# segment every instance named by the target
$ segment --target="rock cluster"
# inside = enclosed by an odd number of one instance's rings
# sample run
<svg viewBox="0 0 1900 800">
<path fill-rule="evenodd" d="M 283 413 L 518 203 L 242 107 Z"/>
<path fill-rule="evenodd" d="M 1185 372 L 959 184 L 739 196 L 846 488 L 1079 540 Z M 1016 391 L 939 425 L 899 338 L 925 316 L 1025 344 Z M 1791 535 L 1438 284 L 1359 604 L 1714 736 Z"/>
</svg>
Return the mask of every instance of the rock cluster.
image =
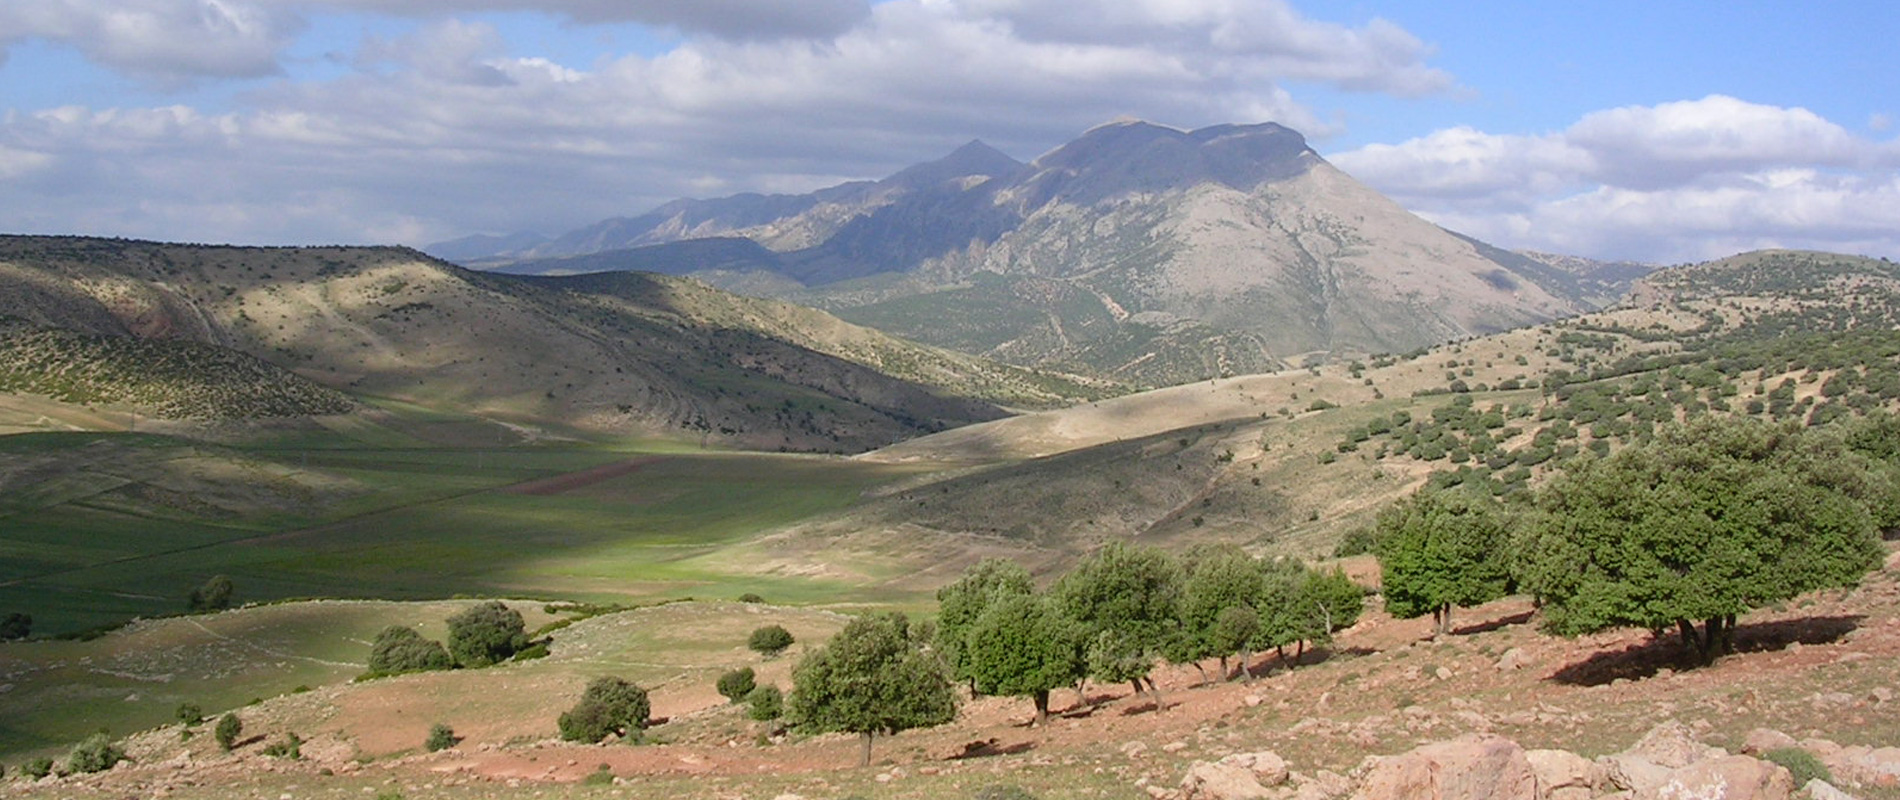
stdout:
<svg viewBox="0 0 1900 800">
<path fill-rule="evenodd" d="M 1718 797 L 1727 800 L 1790 800 L 1797 790 L 1791 772 L 1764 757 L 1773 751 L 1799 747 L 1818 758 L 1841 787 L 1900 787 L 1900 747 L 1842 746 L 1822 739 L 1797 740 L 1769 729 L 1751 732 L 1738 755 L 1700 742 L 1686 725 L 1671 720 L 1655 727 L 1627 750 L 1593 760 L 1564 750 L 1527 750 L 1508 738 L 1484 733 L 1423 745 L 1399 755 L 1369 757 L 1348 777 L 1322 771 L 1310 776 L 1289 769 L 1284 760 L 1272 752 L 1245 753 L 1191 764 L 1177 788 L 1145 787 L 1156 800 L 1425 800 L 1683 800 Z M 1800 788 L 1809 798 L 1853 798 L 1852 794 L 1818 777 Z"/>
</svg>

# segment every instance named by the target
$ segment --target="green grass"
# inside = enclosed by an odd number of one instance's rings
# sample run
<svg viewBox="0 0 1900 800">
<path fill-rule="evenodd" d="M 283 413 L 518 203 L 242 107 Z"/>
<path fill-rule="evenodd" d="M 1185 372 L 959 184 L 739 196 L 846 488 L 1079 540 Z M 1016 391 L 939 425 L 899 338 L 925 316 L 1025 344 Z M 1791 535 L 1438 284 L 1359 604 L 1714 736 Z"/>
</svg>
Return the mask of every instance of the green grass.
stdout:
<svg viewBox="0 0 1900 800">
<path fill-rule="evenodd" d="M 848 591 L 834 582 L 751 577 L 716 557 L 717 552 L 780 525 L 854 503 L 865 489 L 910 473 L 904 468 L 825 458 L 705 453 L 657 455 L 594 445 L 530 448 L 402 448 L 300 449 L 273 444 L 241 451 L 241 456 L 354 481 L 366 490 L 306 509 L 215 520 L 48 497 L 45 504 L 13 511 L 0 529 L 0 610 L 30 613 L 41 636 L 63 634 L 182 610 L 184 593 L 216 573 L 233 577 L 239 602 L 311 597 L 419 599 L 503 595 L 617 602 L 687 596 L 727 597 L 758 590 L 779 601 L 817 602 Z M 637 472 L 556 496 L 528 496 L 499 491 L 502 487 L 635 457 L 655 459 Z M 66 447 L 74 442 L 52 439 L 9 441 L 12 448 Z M 86 481 L 83 471 L 62 479 Z"/>
</svg>

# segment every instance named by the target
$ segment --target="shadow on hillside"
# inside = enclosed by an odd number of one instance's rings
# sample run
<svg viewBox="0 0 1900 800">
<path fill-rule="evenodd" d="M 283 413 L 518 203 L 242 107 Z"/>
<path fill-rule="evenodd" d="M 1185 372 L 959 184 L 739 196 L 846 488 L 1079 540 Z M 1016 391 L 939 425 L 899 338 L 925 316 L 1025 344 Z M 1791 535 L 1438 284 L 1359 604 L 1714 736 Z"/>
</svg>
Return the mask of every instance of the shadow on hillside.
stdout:
<svg viewBox="0 0 1900 800">
<path fill-rule="evenodd" d="M 1619 679 L 1639 680 L 1652 677 L 1663 669 L 1693 668 L 1694 662 L 1685 656 L 1683 645 L 1674 631 L 1620 649 L 1602 651 L 1555 671 L 1549 678 L 1555 682 L 1578 686 L 1595 686 L 1608 684 Z M 1865 615 L 1846 615 L 1805 618 L 1739 625 L 1735 629 L 1735 649 L 1737 654 L 1780 651 L 1793 644 L 1814 645 L 1833 643 L 1858 627 Z"/>
<path fill-rule="evenodd" d="M 1526 624 L 1535 616 L 1535 608 L 1521 612 L 1493 619 L 1481 623 L 1455 628 L 1450 633 L 1455 636 L 1462 636 L 1495 631 L 1509 626 Z"/>
<path fill-rule="evenodd" d="M 998 738 L 992 738 L 969 742 L 964 745 L 962 751 L 956 755 L 950 756 L 951 760 L 959 760 L 1021 754 L 1034 749 L 1034 743 L 1027 741 L 1018 742 L 1007 745 L 998 745 Z"/>
<path fill-rule="evenodd" d="M 1298 667 L 1315 665 L 1338 659 L 1351 659 L 1377 654 L 1377 649 L 1360 646 L 1341 648 L 1320 647 L 1308 650 L 1296 658 L 1291 652 L 1283 656 L 1269 652 L 1251 663 L 1251 673 L 1256 681 L 1280 672 L 1284 672 Z M 1227 676 L 1228 682 L 1245 679 L 1239 665 L 1232 666 Z"/>
</svg>

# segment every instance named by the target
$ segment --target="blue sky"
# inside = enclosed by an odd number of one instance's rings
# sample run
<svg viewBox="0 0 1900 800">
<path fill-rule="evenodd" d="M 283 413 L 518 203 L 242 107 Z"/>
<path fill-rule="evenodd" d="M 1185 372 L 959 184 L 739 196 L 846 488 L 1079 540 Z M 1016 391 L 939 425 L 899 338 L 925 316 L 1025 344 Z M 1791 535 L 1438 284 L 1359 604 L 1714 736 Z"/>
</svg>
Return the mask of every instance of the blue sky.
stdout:
<svg viewBox="0 0 1900 800">
<path fill-rule="evenodd" d="M 673 197 L 806 189 L 889 173 L 979 138 L 1027 160 L 1101 122 L 1127 115 L 1185 128 L 1227 122 L 1277 121 L 1303 131 L 1326 158 L 1431 220 L 1504 246 L 1662 262 L 1694 260 L 1774 245 L 1900 257 L 1900 81 L 1890 35 L 1900 29 L 1900 3 L 1586 3 L 1262 0 L 437 0 L 0 0 L 0 215 L 6 231 L 265 244 L 433 242 L 475 233 L 561 232 L 608 217 L 636 214 Z"/>
</svg>

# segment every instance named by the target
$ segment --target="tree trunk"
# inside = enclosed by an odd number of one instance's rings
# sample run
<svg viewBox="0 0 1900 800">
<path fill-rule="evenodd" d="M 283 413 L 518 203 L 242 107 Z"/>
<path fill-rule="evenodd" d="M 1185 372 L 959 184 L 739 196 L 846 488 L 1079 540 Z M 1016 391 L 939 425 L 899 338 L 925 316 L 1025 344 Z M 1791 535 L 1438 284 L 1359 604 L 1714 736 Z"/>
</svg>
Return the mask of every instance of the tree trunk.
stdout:
<svg viewBox="0 0 1900 800">
<path fill-rule="evenodd" d="M 1090 699 L 1086 693 L 1086 688 L 1087 676 L 1078 679 L 1074 688 L 1077 694 L 1077 706 L 1086 706 L 1093 710 L 1094 704 Z"/>
<path fill-rule="evenodd" d="M 1303 660 L 1306 649 L 1306 640 L 1302 639 L 1296 642 L 1296 651 L 1293 662 L 1297 667 Z"/>
<path fill-rule="evenodd" d="M 1231 680 L 1232 673 L 1228 667 L 1228 655 L 1221 655 L 1219 658 L 1220 673 L 1224 682 Z"/>
<path fill-rule="evenodd" d="M 1034 724 L 1037 727 L 1044 727 L 1048 724 L 1050 690 L 1043 689 L 1035 692 L 1033 697 L 1036 713 Z"/>
<path fill-rule="evenodd" d="M 1445 603 L 1439 610 L 1435 617 L 1437 624 L 1436 636 L 1447 636 L 1451 634 L 1452 626 L 1452 614 L 1453 606 L 1449 603 Z"/>
<path fill-rule="evenodd" d="M 871 763 L 873 733 L 868 731 L 861 734 L 861 754 L 860 767 L 868 767 Z"/>
<path fill-rule="evenodd" d="M 1201 684 L 1205 685 L 1212 682 L 1204 666 L 1204 662 L 1200 661 L 1195 661 L 1194 665 L 1199 672 L 1201 679 Z"/>
<path fill-rule="evenodd" d="M 1163 699 L 1157 685 L 1151 677 L 1147 677 L 1146 681 L 1149 688 L 1149 692 L 1155 704 L 1155 708 L 1157 712 L 1161 712 L 1165 710 Z"/>
<path fill-rule="evenodd" d="M 1137 698 L 1144 694 L 1144 692 L 1141 678 L 1138 677 L 1131 680 L 1131 683 L 1133 687 L 1134 693 Z"/>
<path fill-rule="evenodd" d="M 1241 653 L 1240 669 L 1244 677 L 1243 682 L 1250 685 L 1253 681 L 1254 677 L 1250 669 L 1251 654 L 1250 650 L 1243 649 Z"/>
</svg>

